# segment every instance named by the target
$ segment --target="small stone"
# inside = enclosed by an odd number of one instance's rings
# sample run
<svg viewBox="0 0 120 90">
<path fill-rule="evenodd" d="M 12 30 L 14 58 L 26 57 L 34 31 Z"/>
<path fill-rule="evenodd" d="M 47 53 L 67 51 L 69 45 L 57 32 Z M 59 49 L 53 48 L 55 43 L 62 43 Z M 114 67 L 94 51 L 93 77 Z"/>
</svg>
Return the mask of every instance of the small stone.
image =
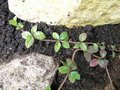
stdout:
<svg viewBox="0 0 120 90">
<path fill-rule="evenodd" d="M 37 53 L 34 53 L 30 54 L 22 56 L 19 57 L 14 59 L 10 62 L 9 63 L 0 65 L 0 86 L 3 86 L 1 87 L 0 88 L 4 88 L 1 90 L 45 90 L 46 87 L 52 83 L 53 79 L 54 76 L 56 71 L 57 65 L 55 65 L 55 63 L 52 58 L 53 57 L 42 55 Z"/>
</svg>

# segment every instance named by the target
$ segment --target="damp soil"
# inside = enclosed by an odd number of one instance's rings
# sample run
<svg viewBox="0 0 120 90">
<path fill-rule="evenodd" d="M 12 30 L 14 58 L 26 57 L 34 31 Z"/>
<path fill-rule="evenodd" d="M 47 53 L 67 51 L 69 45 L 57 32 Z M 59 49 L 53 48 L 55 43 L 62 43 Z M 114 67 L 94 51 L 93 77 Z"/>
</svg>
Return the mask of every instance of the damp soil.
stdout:
<svg viewBox="0 0 120 90">
<path fill-rule="evenodd" d="M 14 57 L 17 54 L 22 55 L 34 52 L 51 56 L 55 59 L 55 62 L 62 60 L 64 61 L 66 58 L 71 58 L 72 56 L 73 50 L 71 49 L 61 49 L 60 52 L 56 53 L 54 51 L 54 43 L 46 42 L 35 41 L 35 43 L 31 48 L 27 49 L 25 48 L 24 41 L 21 36 L 21 31 L 17 30 L 8 23 L 9 20 L 14 17 L 14 13 L 13 15 L 8 9 L 8 7 L 7 0 L 0 0 L 0 63 L 7 63 L 11 61 Z M 60 33 L 64 31 L 67 31 L 69 34 L 72 41 L 78 41 L 78 37 L 80 33 L 85 32 L 87 33 L 88 37 L 87 41 L 92 42 L 105 42 L 105 43 L 110 45 L 113 44 L 120 44 L 120 24 L 112 25 L 107 25 L 94 27 L 87 25 L 89 26 L 81 27 L 74 27 L 71 29 L 69 29 L 63 26 L 50 26 L 44 23 L 39 23 L 38 26 L 38 30 L 42 31 L 46 34 L 47 38 L 51 39 L 52 38 L 51 36 L 52 32 L 56 32 Z M 83 56 L 82 52 L 78 52 L 75 57 L 75 62 L 77 63 L 78 67 L 78 71 L 81 75 L 81 80 L 79 81 L 77 81 L 73 84 L 72 85 L 69 81 L 65 82 L 64 86 L 63 86 L 62 90 L 104 90 L 105 87 L 109 84 L 109 80 L 106 73 L 105 69 L 102 69 L 98 66 L 94 68 L 89 67 L 89 64 L 86 62 L 84 57 Z M 110 74 L 111 77 L 113 81 L 114 87 L 115 85 L 116 90 L 120 90 L 120 60 L 116 59 L 118 58 L 112 60 L 110 57 L 111 60 L 108 67 Z M 65 76 L 60 74 L 57 72 L 52 85 L 52 90 L 57 90 L 60 84 L 63 80 Z M 24 30 L 30 30 L 30 28 L 35 24 L 22 21 L 25 26 Z"/>
</svg>

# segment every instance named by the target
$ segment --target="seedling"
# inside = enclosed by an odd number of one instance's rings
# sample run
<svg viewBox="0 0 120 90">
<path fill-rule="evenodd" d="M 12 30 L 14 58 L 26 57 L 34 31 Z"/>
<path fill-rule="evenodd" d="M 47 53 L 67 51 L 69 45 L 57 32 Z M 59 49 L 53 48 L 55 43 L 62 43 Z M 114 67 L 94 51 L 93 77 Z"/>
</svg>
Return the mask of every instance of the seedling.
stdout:
<svg viewBox="0 0 120 90">
<path fill-rule="evenodd" d="M 87 51 L 87 47 L 86 43 L 83 42 L 87 39 L 87 34 L 85 33 L 83 33 L 79 35 L 79 41 L 81 42 L 77 42 L 74 46 L 73 48 L 78 49 L 82 49 L 83 51 Z"/>
<path fill-rule="evenodd" d="M 15 16 L 13 19 L 9 20 L 9 24 L 16 27 L 17 30 L 23 29 L 24 27 L 24 25 L 20 22 L 17 21 L 17 17 Z"/>
<path fill-rule="evenodd" d="M 41 31 L 37 31 L 37 25 L 36 25 L 31 28 L 31 32 L 27 31 L 23 31 L 22 36 L 25 40 L 25 44 L 26 48 L 30 48 L 34 43 L 34 39 L 40 40 L 44 40 L 46 38 L 45 34 Z"/>
<path fill-rule="evenodd" d="M 68 74 L 68 78 L 71 83 L 73 83 L 77 80 L 80 80 L 80 74 L 76 71 L 77 67 L 77 66 L 71 59 L 67 59 L 66 62 L 62 62 L 63 64 L 63 66 L 60 66 L 58 69 L 58 71 L 62 74 Z"/>
<path fill-rule="evenodd" d="M 69 37 L 67 32 L 63 32 L 59 35 L 58 33 L 54 32 L 53 31 L 52 37 L 56 40 L 54 48 L 55 52 L 58 52 L 60 50 L 61 46 L 62 46 L 67 49 L 70 48 L 69 41 L 68 43 Z M 61 45 L 61 43 L 62 43 L 62 44 Z"/>
</svg>

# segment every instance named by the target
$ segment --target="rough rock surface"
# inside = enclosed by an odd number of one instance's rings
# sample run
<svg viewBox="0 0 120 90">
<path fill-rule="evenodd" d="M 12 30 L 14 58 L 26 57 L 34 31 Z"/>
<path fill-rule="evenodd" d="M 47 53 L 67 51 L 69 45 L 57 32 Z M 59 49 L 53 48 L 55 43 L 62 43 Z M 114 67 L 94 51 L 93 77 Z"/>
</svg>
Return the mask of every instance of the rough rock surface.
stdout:
<svg viewBox="0 0 120 90">
<path fill-rule="evenodd" d="M 52 82 L 53 78 L 55 74 L 56 68 L 56 66 L 52 58 L 48 56 L 43 55 L 35 53 L 31 53 L 33 54 L 26 55 L 18 58 L 13 59 L 10 63 L 4 65 L 0 65 L 0 88 L 3 90 L 44 90 L 46 86 L 50 85 Z"/>
<path fill-rule="evenodd" d="M 47 24 L 58 25 L 64 25 L 68 27 L 78 26 L 93 25 L 93 26 L 105 24 L 115 24 L 120 23 L 120 0 L 8 0 L 9 7 L 10 11 L 12 11 L 17 17 L 22 19 L 25 20 L 32 22 L 46 22 Z"/>
</svg>

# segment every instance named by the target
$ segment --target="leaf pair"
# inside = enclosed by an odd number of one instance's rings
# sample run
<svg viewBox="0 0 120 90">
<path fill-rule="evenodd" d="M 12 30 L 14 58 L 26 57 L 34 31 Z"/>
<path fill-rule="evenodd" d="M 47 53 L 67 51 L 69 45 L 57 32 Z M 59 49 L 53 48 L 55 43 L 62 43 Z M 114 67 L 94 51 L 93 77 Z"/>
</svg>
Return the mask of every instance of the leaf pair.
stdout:
<svg viewBox="0 0 120 90">
<path fill-rule="evenodd" d="M 81 50 L 86 51 L 88 50 L 87 45 L 86 43 L 82 42 L 77 42 L 79 43 L 75 44 L 73 48 L 78 49 L 80 48 Z"/>
<path fill-rule="evenodd" d="M 83 42 L 87 39 L 87 34 L 85 33 L 83 33 L 79 35 L 79 38 L 80 42 L 76 43 L 73 48 L 79 48 L 83 50 L 83 51 L 87 51 L 87 44 Z"/>
<path fill-rule="evenodd" d="M 26 48 L 30 48 L 34 43 L 34 38 L 40 40 L 44 40 L 46 38 L 44 33 L 40 31 L 37 31 L 37 25 L 34 25 L 31 29 L 31 33 L 27 31 L 24 31 L 22 34 L 22 36 L 25 40 L 25 44 Z"/>
<path fill-rule="evenodd" d="M 9 20 L 9 24 L 15 26 L 17 30 L 21 29 L 25 26 L 20 22 L 17 22 L 17 17 L 12 18 L 14 19 Z"/>
<path fill-rule="evenodd" d="M 37 31 L 37 25 L 35 25 L 31 28 L 31 32 L 35 39 L 40 40 L 44 40 L 46 38 L 45 34 L 41 31 Z"/>
<path fill-rule="evenodd" d="M 53 38 L 57 40 L 54 47 L 56 53 L 57 52 L 60 50 L 61 46 L 63 46 L 65 48 L 70 48 L 69 41 L 68 43 L 69 37 L 67 32 L 62 32 L 59 36 L 59 34 L 55 32 L 54 31 L 52 35 L 53 37 Z M 61 43 L 62 41 L 62 45 Z"/>
<path fill-rule="evenodd" d="M 98 44 L 94 43 L 92 43 L 94 44 L 88 47 L 88 52 L 92 54 L 93 53 L 97 53 L 99 51 L 99 47 Z"/>
<path fill-rule="evenodd" d="M 105 59 L 103 60 L 101 59 L 99 60 L 95 58 L 96 59 L 92 59 L 90 62 L 90 67 L 94 67 L 98 65 L 102 68 L 106 68 L 108 65 L 109 61 Z"/>
<path fill-rule="evenodd" d="M 66 74 L 69 73 L 68 79 L 70 80 L 71 83 L 74 83 L 76 80 L 80 80 L 80 74 L 77 71 L 75 71 L 77 68 L 76 64 L 71 59 L 67 59 L 65 64 L 65 62 L 63 62 L 63 66 L 62 66 L 58 68 L 58 71 L 63 74 Z M 72 69 L 73 71 L 71 71 Z M 71 72 L 70 71 L 71 71 Z"/>
<path fill-rule="evenodd" d="M 89 46 L 87 51 L 84 52 L 84 56 L 86 61 L 89 62 L 90 62 L 92 58 L 92 54 L 95 53 L 97 53 L 99 50 L 99 48 L 97 44 L 95 42 L 93 45 Z"/>
</svg>

